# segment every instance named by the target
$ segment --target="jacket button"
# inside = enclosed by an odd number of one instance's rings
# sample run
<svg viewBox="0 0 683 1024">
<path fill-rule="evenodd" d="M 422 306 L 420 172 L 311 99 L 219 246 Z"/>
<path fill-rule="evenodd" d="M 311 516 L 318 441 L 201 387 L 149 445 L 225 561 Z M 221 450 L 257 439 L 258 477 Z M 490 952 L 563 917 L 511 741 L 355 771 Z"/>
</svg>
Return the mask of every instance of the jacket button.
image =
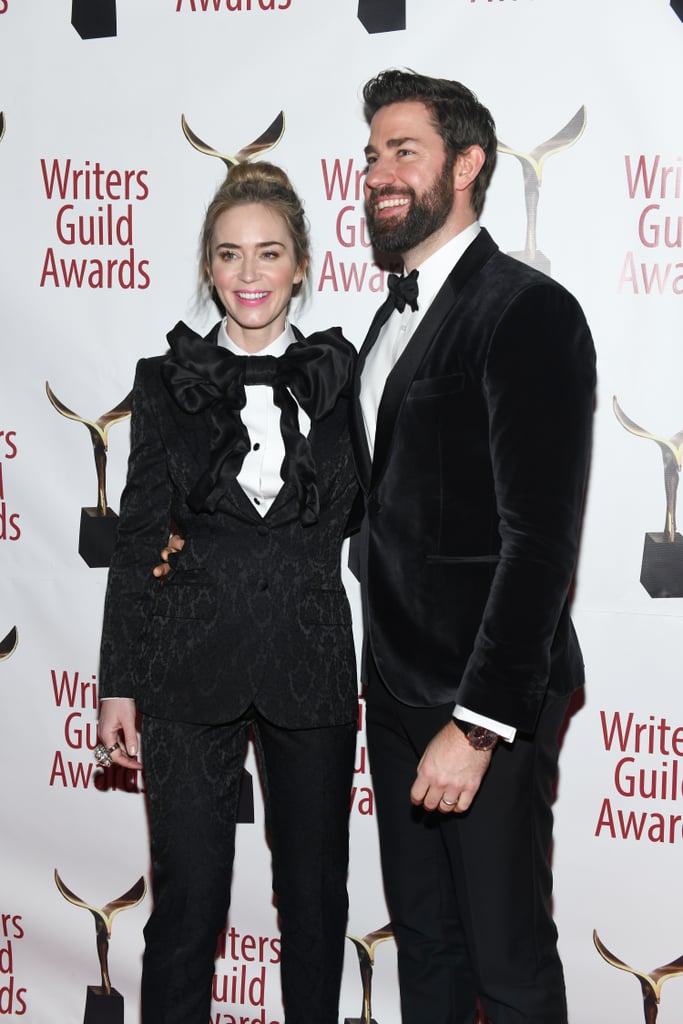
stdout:
<svg viewBox="0 0 683 1024">
<path fill-rule="evenodd" d="M 372 514 L 375 515 L 379 514 L 381 510 L 381 503 L 377 497 L 373 496 L 369 502 L 369 509 Z"/>
<path fill-rule="evenodd" d="M 264 537 L 268 535 L 269 531 L 267 527 L 266 527 L 262 525 L 257 527 L 257 532 L 258 536 Z"/>
<path fill-rule="evenodd" d="M 262 593 L 268 589 L 268 581 L 264 579 L 259 579 L 257 582 L 257 590 Z"/>
</svg>

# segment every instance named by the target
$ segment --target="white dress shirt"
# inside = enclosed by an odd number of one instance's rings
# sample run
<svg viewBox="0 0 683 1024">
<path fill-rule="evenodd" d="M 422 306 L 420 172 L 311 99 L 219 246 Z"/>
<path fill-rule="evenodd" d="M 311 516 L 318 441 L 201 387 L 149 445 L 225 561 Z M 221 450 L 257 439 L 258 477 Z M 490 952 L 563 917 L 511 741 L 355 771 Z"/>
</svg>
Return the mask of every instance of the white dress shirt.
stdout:
<svg viewBox="0 0 683 1024">
<path fill-rule="evenodd" d="M 274 404 L 272 387 L 268 385 L 245 385 L 246 405 L 239 413 L 250 438 L 251 448 L 246 455 L 236 480 L 260 515 L 264 517 L 284 484 L 279 472 L 286 454 L 280 428 L 280 409 Z M 218 335 L 218 344 L 237 355 L 253 358 L 269 355 L 276 357 L 283 355 L 287 348 L 296 341 L 292 330 L 287 322 L 284 332 L 266 347 L 254 353 L 247 353 L 230 339 L 223 320 Z M 310 430 L 310 419 L 302 408 L 298 407 L 299 427 L 302 434 L 306 437 Z"/>
<path fill-rule="evenodd" d="M 386 381 L 428 309 L 453 268 L 480 231 L 480 224 L 476 220 L 427 258 L 418 268 L 418 309 L 413 311 L 407 303 L 403 312 L 393 311 L 381 329 L 377 339 L 364 364 L 361 377 L 360 403 L 370 454 L 374 454 L 374 446 L 378 411 Z M 453 714 L 455 718 L 490 729 L 507 741 L 513 740 L 516 733 L 515 728 L 486 717 L 456 704 Z"/>
</svg>

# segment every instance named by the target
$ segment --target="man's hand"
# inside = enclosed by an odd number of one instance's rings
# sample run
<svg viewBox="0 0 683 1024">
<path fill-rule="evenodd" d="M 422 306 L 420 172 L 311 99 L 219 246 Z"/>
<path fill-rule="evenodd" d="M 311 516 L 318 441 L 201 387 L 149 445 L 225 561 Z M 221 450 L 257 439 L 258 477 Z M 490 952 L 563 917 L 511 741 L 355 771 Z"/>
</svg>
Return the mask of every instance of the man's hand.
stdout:
<svg viewBox="0 0 683 1024">
<path fill-rule="evenodd" d="M 162 549 L 160 555 L 162 562 L 154 567 L 153 574 L 155 577 L 163 579 L 170 571 L 169 556 L 181 552 L 184 545 L 184 539 L 177 534 L 173 534 L 170 538 L 168 545 Z"/>
<path fill-rule="evenodd" d="M 107 750 L 114 764 L 137 770 L 142 769 L 142 763 L 136 758 L 137 752 L 136 710 L 134 700 L 126 698 L 114 698 L 101 701 L 98 725 L 98 733 L 100 740 Z M 116 749 L 111 749 L 117 743 Z"/>
<path fill-rule="evenodd" d="M 467 810 L 477 792 L 490 763 L 492 751 L 476 751 L 459 728 L 451 721 L 440 730 L 429 743 L 419 763 L 416 778 L 411 790 L 411 802 L 416 805 L 423 805 L 429 812 L 438 809 L 445 813 L 452 812 L 459 813 Z"/>
</svg>

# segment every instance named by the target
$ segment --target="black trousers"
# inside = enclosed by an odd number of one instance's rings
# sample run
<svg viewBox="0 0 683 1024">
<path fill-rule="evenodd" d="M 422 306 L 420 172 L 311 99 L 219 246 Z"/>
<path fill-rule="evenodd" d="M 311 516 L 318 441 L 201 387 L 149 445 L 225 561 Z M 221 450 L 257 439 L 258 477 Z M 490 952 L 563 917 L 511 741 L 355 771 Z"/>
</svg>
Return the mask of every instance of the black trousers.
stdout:
<svg viewBox="0 0 683 1024">
<path fill-rule="evenodd" d="M 142 1024 L 208 1024 L 216 943 L 225 925 L 229 902 L 240 780 L 251 727 L 263 782 L 273 869 L 273 882 L 281 928 L 281 978 L 286 1024 L 337 1024 L 347 913 L 348 820 L 357 723 L 336 727 L 294 730 L 280 729 L 251 712 L 235 723 L 206 726 L 143 717 L 143 751 L 150 820 L 154 909 L 145 928 L 142 986 Z"/>
<path fill-rule="evenodd" d="M 472 807 L 463 815 L 432 813 L 411 806 L 409 795 L 419 760 L 428 742 L 451 717 L 452 705 L 423 709 L 410 708 L 394 699 L 374 672 L 367 692 L 367 740 L 376 801 L 384 881 L 397 941 L 403 1024 L 474 1024 L 477 997 L 492 1024 L 566 1024 L 567 1016 L 563 973 L 557 950 L 557 932 L 551 916 L 552 875 L 549 862 L 552 840 L 552 804 L 558 752 L 558 737 L 569 699 L 547 701 L 533 739 L 518 734 L 513 744 L 499 743 Z"/>
</svg>

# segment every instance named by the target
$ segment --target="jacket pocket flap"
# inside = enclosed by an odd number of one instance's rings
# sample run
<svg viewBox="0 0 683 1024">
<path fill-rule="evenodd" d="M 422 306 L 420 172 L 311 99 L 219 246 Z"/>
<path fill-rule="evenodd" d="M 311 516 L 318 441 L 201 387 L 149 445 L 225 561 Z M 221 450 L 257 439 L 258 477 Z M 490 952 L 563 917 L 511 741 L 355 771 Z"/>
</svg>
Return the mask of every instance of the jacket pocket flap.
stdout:
<svg viewBox="0 0 683 1024">
<path fill-rule="evenodd" d="M 420 399 L 437 397 L 460 392 L 464 389 L 465 373 L 460 372 L 439 377 L 415 380 L 411 384 L 408 393 L 408 399 Z"/>
</svg>

